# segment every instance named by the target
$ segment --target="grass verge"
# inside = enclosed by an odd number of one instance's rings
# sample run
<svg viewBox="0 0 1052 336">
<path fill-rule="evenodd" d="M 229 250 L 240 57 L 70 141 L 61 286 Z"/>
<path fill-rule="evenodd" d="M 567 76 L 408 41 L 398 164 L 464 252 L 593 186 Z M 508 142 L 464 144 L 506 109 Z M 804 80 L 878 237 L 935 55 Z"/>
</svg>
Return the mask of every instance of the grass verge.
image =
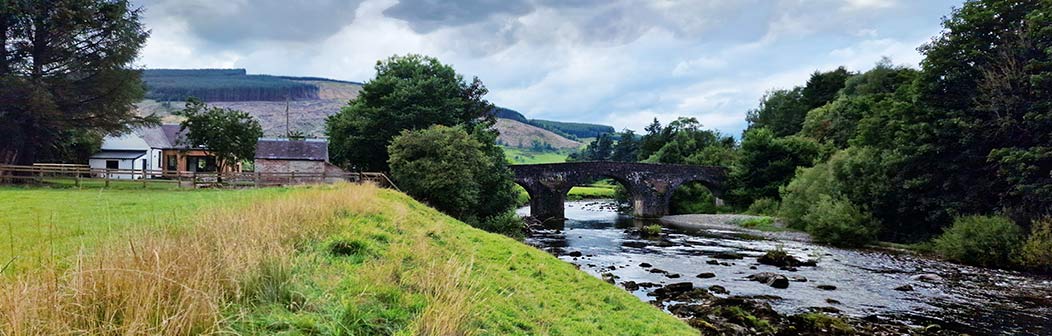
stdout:
<svg viewBox="0 0 1052 336">
<path fill-rule="evenodd" d="M 181 228 L 151 228 L 127 241 L 100 246 L 95 253 L 77 255 L 69 268 L 42 268 L 5 278 L 0 285 L 0 333 L 13 335 L 67 333 L 104 334 L 194 334 L 198 333 L 399 335 L 546 334 L 696 335 L 698 331 L 615 287 L 590 276 L 545 253 L 505 237 L 480 231 L 417 203 L 403 194 L 368 186 L 301 187 L 297 192 L 255 202 L 225 206 L 201 213 L 191 225 Z"/>
</svg>

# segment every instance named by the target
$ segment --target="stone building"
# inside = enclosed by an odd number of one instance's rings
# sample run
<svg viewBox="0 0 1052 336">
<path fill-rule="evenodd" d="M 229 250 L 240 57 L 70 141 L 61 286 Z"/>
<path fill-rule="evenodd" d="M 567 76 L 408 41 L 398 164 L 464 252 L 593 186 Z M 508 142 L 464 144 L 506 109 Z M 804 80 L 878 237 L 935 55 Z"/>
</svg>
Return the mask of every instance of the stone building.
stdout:
<svg viewBox="0 0 1052 336">
<path fill-rule="evenodd" d="M 305 139 L 301 140 L 279 139 L 270 139 L 264 138 L 257 141 L 254 164 L 256 172 L 267 174 L 289 174 L 285 176 L 272 176 L 268 178 L 287 180 L 292 183 L 310 183 L 329 182 L 340 179 L 345 172 L 338 167 L 328 162 L 328 141 L 320 139 Z"/>
</svg>

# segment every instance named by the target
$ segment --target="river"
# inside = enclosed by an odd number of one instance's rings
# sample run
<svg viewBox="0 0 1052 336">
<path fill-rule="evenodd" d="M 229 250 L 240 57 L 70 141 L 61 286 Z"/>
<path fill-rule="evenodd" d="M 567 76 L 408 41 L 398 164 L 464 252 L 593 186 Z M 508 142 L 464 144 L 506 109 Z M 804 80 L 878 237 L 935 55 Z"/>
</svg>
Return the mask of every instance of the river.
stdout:
<svg viewBox="0 0 1052 336">
<path fill-rule="evenodd" d="M 688 282 L 699 288 L 723 287 L 717 296 L 752 296 L 767 303 L 780 314 L 792 314 L 818 310 L 859 319 L 920 327 L 936 324 L 943 330 L 976 335 L 1052 335 L 1052 279 L 1013 272 L 964 266 L 910 255 L 885 251 L 840 249 L 812 244 L 802 239 L 765 238 L 735 230 L 717 228 L 683 229 L 666 222 L 636 220 L 613 211 L 612 201 L 577 201 L 566 203 L 566 221 L 564 227 L 536 230 L 527 237 L 527 243 L 545 250 L 595 276 L 615 283 L 625 289 L 625 282 L 666 284 Z M 757 257 L 772 249 L 782 249 L 801 260 L 816 260 L 817 266 L 785 269 L 757 263 Z M 774 272 L 792 279 L 788 288 L 780 289 L 745 278 L 759 272 Z M 655 223 L 665 226 L 659 238 L 644 238 L 637 232 L 639 227 Z M 653 299 L 651 289 L 630 287 L 631 293 L 648 302 Z M 527 206 L 518 210 L 521 215 L 530 214 Z"/>
</svg>

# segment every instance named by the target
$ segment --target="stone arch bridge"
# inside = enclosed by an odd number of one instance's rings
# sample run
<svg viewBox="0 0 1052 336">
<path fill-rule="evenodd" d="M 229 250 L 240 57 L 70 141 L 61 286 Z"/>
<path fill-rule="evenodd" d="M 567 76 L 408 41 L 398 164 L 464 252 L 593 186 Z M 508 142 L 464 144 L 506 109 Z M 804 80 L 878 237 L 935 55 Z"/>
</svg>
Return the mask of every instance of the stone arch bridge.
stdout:
<svg viewBox="0 0 1052 336">
<path fill-rule="evenodd" d="M 530 196 L 531 216 L 541 220 L 558 219 L 564 218 L 564 203 L 566 195 L 573 186 L 589 183 L 602 178 L 613 178 L 625 187 L 630 196 L 634 215 L 638 217 L 660 217 L 668 214 L 671 195 L 678 186 L 690 182 L 699 182 L 705 186 L 719 199 L 723 195 L 726 169 L 721 167 L 668 164 L 609 162 L 574 162 L 566 163 L 510 165 L 516 182 L 527 190 Z"/>
</svg>

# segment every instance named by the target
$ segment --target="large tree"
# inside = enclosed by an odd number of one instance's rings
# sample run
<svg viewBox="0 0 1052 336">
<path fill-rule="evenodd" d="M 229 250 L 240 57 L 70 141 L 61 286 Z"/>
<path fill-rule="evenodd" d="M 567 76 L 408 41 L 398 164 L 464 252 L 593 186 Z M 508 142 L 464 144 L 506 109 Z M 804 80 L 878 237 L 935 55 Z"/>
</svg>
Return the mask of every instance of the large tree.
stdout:
<svg viewBox="0 0 1052 336">
<path fill-rule="evenodd" d="M 392 139 L 404 130 L 424 129 L 432 125 L 465 125 L 467 130 L 474 130 L 476 125 L 490 126 L 495 122 L 491 112 L 494 106 L 482 98 L 488 91 L 477 78 L 469 83 L 449 65 L 442 64 L 435 58 L 417 55 L 391 57 L 376 64 L 376 77 L 365 84 L 358 97 L 340 111 L 327 120 L 327 132 L 330 139 L 330 153 L 337 164 L 361 170 L 388 171 L 388 154 L 386 149 Z"/>
<path fill-rule="evenodd" d="M 82 136 L 97 137 L 102 134 L 122 132 L 132 126 L 155 121 L 136 115 L 132 104 L 142 98 L 144 90 L 137 70 L 132 65 L 149 35 L 140 22 L 141 10 L 133 7 L 125 0 L 0 0 L 0 163 L 32 164 L 40 155 L 48 156 Z"/>
<path fill-rule="evenodd" d="M 256 145 L 263 132 L 259 122 L 246 112 L 223 108 L 208 106 L 197 98 L 189 98 L 184 109 L 175 114 L 186 118 L 181 123 L 181 129 L 188 131 L 185 140 L 190 147 L 205 147 L 216 159 L 216 165 L 221 173 L 231 164 L 254 157 Z"/>
<path fill-rule="evenodd" d="M 393 139 L 389 147 L 391 174 L 396 183 L 410 195 L 452 216 L 477 226 L 484 221 L 511 210 L 514 206 L 516 197 L 510 171 L 505 164 L 503 155 L 492 155 L 492 151 L 502 151 L 499 147 L 492 145 L 492 134 L 476 130 L 470 134 L 462 126 L 452 127 L 435 125 L 430 128 L 412 131 L 406 130 Z M 479 134 L 488 134 L 480 139 Z"/>
</svg>

